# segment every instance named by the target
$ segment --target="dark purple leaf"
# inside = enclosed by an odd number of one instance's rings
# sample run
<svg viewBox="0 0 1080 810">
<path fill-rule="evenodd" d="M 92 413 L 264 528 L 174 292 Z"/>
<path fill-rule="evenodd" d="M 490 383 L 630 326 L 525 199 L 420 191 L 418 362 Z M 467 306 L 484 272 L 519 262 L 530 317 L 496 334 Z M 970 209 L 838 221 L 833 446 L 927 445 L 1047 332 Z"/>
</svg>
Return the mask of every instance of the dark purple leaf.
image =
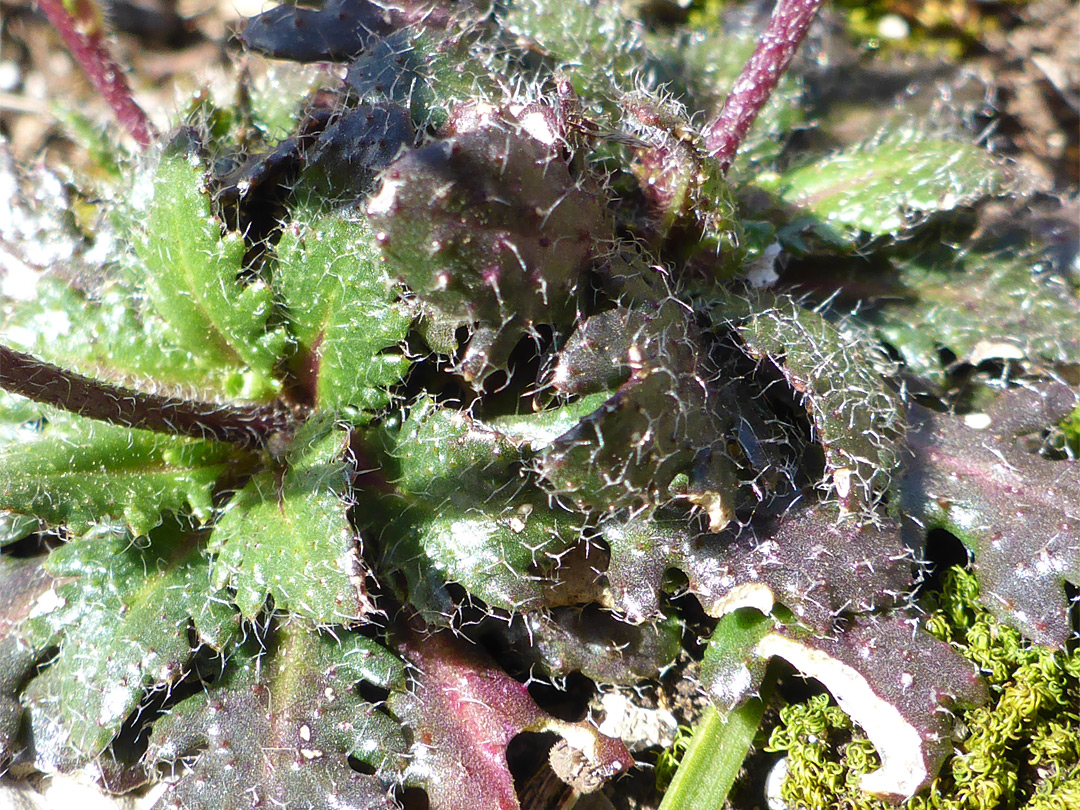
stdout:
<svg viewBox="0 0 1080 810">
<path fill-rule="evenodd" d="M 759 521 L 718 534 L 694 534 L 680 521 L 665 522 L 637 519 L 622 523 L 613 521 L 601 528 L 612 553 L 607 573 L 613 607 L 635 623 L 657 615 L 659 591 L 665 570 L 675 568 L 685 572 L 690 590 L 710 615 L 719 616 L 739 606 L 754 606 L 766 614 L 778 602 L 821 633 L 828 629 L 839 614 L 862 613 L 895 605 L 912 586 L 913 557 L 902 541 L 897 523 L 883 518 L 878 525 L 859 522 L 851 516 L 843 518 L 832 508 L 822 506 L 800 510 L 773 521 Z"/>
<path fill-rule="evenodd" d="M 458 324 L 478 325 L 461 366 L 468 380 L 482 380 L 490 371 L 504 366 L 515 343 L 541 323 L 566 328 L 572 320 L 581 275 L 603 239 L 610 237 L 610 227 L 599 199 L 576 182 L 560 152 L 559 136 L 540 113 L 519 118 L 509 111 L 478 102 L 458 107 L 447 130 L 451 135 L 404 154 L 384 172 L 382 190 L 369 202 L 368 213 L 392 274 L 406 283 L 427 306 L 434 319 L 452 328 Z"/>
<path fill-rule="evenodd" d="M 591 391 L 606 367 L 613 378 L 629 372 L 629 379 L 599 408 L 541 450 L 536 468 L 554 494 L 571 500 L 578 508 L 610 512 L 624 507 L 662 503 L 680 496 L 705 508 L 715 529 L 722 528 L 732 516 L 730 493 L 735 489 L 734 472 L 722 446 L 727 419 L 720 397 L 709 381 L 715 376 L 702 349 L 702 338 L 683 305 L 669 301 L 643 311 L 615 310 L 617 317 L 596 316 L 576 332 L 556 366 L 554 384 L 564 390 L 574 390 L 573 375 L 580 370 L 585 376 L 580 385 Z M 678 475 L 685 476 L 687 484 L 679 489 L 670 486 Z M 613 320 L 622 318 L 626 330 L 620 336 Z"/>
<path fill-rule="evenodd" d="M 329 0 L 320 10 L 287 4 L 278 6 L 249 19 L 240 37 L 245 46 L 271 57 L 301 62 L 324 61 L 342 61 L 362 52 L 370 40 L 383 36 L 395 29 L 395 15 L 381 4 L 367 0 Z"/>
<path fill-rule="evenodd" d="M 1052 426 L 1077 406 L 1077 390 L 1060 383 L 1012 390 L 1002 394 L 985 414 L 970 414 L 962 417 L 936 413 L 915 405 L 911 406 L 908 445 L 914 457 L 908 464 L 902 482 L 903 504 L 908 515 L 926 527 L 943 527 L 957 535 L 972 552 L 982 600 L 997 617 L 1040 644 L 1060 646 L 1072 635 L 1063 583 L 1080 584 L 1080 470 L 1076 461 L 1043 459 L 1024 444 L 1024 437 Z"/>
<path fill-rule="evenodd" d="M 345 112 L 321 133 L 307 156 L 306 177 L 313 179 L 332 198 L 356 198 L 370 191 L 376 175 L 392 163 L 401 151 L 413 142 L 414 132 L 408 113 L 402 108 L 390 103 L 362 104 Z"/>
<path fill-rule="evenodd" d="M 911 797 L 933 779 L 945 758 L 952 752 L 952 715 L 948 710 L 957 703 L 980 705 L 988 699 L 987 687 L 971 664 L 946 644 L 918 628 L 918 618 L 897 614 L 881 617 L 858 618 L 833 638 L 810 637 L 793 629 L 782 628 L 769 633 L 754 647 L 755 656 L 765 659 L 780 655 L 805 676 L 815 678 L 827 687 L 842 709 L 863 728 L 881 757 L 881 768 L 861 778 L 862 790 L 894 801 Z"/>
<path fill-rule="evenodd" d="M 155 810 L 245 810 L 255 807 L 307 808 L 311 810 L 390 810 L 396 806 L 389 794 L 406 749 L 400 726 L 377 705 L 362 698 L 355 685 L 364 681 L 377 689 L 404 689 L 404 666 L 397 657 L 370 640 L 352 634 L 320 635 L 295 624 L 273 632 L 264 651 L 252 642 L 232 659 L 223 680 L 181 703 L 155 725 L 148 753 L 149 761 L 172 763 L 198 755 L 194 763 L 154 806 Z M 350 767 L 349 756 L 366 763 L 375 773 L 362 773 Z"/>
</svg>

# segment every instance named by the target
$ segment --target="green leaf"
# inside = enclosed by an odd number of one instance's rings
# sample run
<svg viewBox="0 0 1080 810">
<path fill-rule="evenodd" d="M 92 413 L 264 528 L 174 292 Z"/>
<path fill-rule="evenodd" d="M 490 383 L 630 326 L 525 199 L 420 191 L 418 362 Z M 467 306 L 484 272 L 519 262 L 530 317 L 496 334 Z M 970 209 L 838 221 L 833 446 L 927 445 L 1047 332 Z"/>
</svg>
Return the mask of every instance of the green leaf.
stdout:
<svg viewBox="0 0 1080 810">
<path fill-rule="evenodd" d="M 644 28 L 640 23 L 630 20 L 618 4 L 585 0 L 573 0 L 563 3 L 552 3 L 541 0 L 518 0 L 509 7 L 502 20 L 503 29 L 523 42 L 532 44 L 554 61 L 558 72 L 569 80 L 577 94 L 597 105 L 608 104 L 611 112 L 619 112 L 615 102 L 626 91 L 634 89 L 631 78 L 645 67 L 643 63 L 648 56 L 642 37 Z"/>
<path fill-rule="evenodd" d="M 178 342 L 207 363 L 219 367 L 248 366 L 244 397 L 267 399 L 281 387 L 273 377 L 273 367 L 284 351 L 286 334 L 267 325 L 273 303 L 272 289 L 262 280 L 241 280 L 245 245 L 241 235 L 230 232 L 222 235 L 220 223 L 211 215 L 209 195 L 205 194 L 203 168 L 194 155 L 168 154 L 163 157 L 154 180 L 154 196 L 144 236 L 137 244 L 152 304 L 163 320 L 167 322 Z"/>
<path fill-rule="evenodd" d="M 323 419 L 312 419 L 297 434 L 285 473 L 265 472 L 254 476 L 227 506 L 210 538 L 210 551 L 216 555 L 212 578 L 216 588 L 230 587 L 236 590 L 235 600 L 245 618 L 253 619 L 264 609 L 268 595 L 273 597 L 275 608 L 292 612 L 323 626 L 362 621 L 371 608 L 364 589 L 358 537 L 348 518 L 348 490 L 353 466 L 348 457 L 350 432 Z"/>
<path fill-rule="evenodd" d="M 169 523 L 154 532 L 150 538 L 135 538 L 128 532 L 100 526 L 78 540 L 54 550 L 48 558 L 45 569 L 59 580 L 50 599 L 39 599 L 36 614 L 26 625 L 30 639 L 40 646 L 59 644 L 61 650 L 50 666 L 25 689 L 24 697 L 34 728 L 63 727 L 62 735 L 80 756 L 92 757 L 101 753 L 150 689 L 172 686 L 186 674 L 195 648 L 203 644 L 224 652 L 238 634 L 239 620 L 234 608 L 210 587 L 208 562 L 200 547 L 200 535 L 183 532 L 176 523 Z"/>
<path fill-rule="evenodd" d="M 450 110 L 458 104 L 474 100 L 500 97 L 496 71 L 472 54 L 469 40 L 445 39 L 412 28 L 405 28 L 378 39 L 349 65 L 346 81 L 365 103 L 389 101 L 408 109 L 412 119 L 418 128 L 434 131 L 441 129 L 450 116 Z"/>
<path fill-rule="evenodd" d="M 725 715 L 710 705 L 699 719 L 688 747 L 660 806 L 660 810 L 712 810 L 723 806 L 728 793 L 748 754 L 764 714 L 765 698 L 753 698 Z"/>
<path fill-rule="evenodd" d="M 28 300 L 0 300 L 0 333 L 6 345 L 31 353 L 47 361 L 92 377 L 138 387 L 153 379 L 155 388 L 170 387 L 202 399 L 214 399 L 222 395 L 238 397 L 244 393 L 246 369 L 239 365 L 215 365 L 170 340 L 166 326 L 155 314 L 140 308 L 136 294 L 118 280 L 105 281 L 89 292 L 72 285 L 70 280 L 54 274 L 46 274 L 37 281 L 33 297 Z"/>
<path fill-rule="evenodd" d="M 137 535 L 145 534 L 159 523 L 164 512 L 190 513 L 200 522 L 208 519 L 212 513 L 211 493 L 215 483 L 228 468 L 233 451 L 228 445 L 119 427 L 62 413 L 40 406 L 27 406 L 18 398 L 7 395 L 0 398 L 0 510 L 38 518 L 54 526 L 65 526 L 76 535 L 97 522 L 122 521 Z"/>
<path fill-rule="evenodd" d="M 817 221 L 818 234 L 840 246 L 853 246 L 861 232 L 873 237 L 897 235 L 927 215 L 968 205 L 986 196 L 1005 193 L 1009 186 L 1003 164 L 981 147 L 953 138 L 928 134 L 910 127 L 887 131 L 865 143 L 787 171 L 780 175 L 758 180 L 765 187 L 778 194 L 782 201 Z"/>
<path fill-rule="evenodd" d="M 583 517 L 549 506 L 547 496 L 522 478 L 523 451 L 506 435 L 460 412 L 440 407 L 427 398 L 413 407 L 406 422 L 387 439 L 390 448 L 386 466 L 397 491 L 384 502 L 391 516 L 381 539 L 385 567 L 403 572 L 409 584 L 408 598 L 432 621 L 446 621 L 440 612 L 453 610 L 443 586 L 454 581 L 491 606 L 511 610 L 540 606 L 551 594 L 550 568 L 558 564 L 558 555 L 579 539 Z"/>
<path fill-rule="evenodd" d="M 205 691 L 182 702 L 155 725 L 148 752 L 149 761 L 173 763 L 198 754 L 198 759 L 154 806 L 154 810 L 239 810 L 252 807 L 253 797 L 266 806 L 328 810 L 390 810 L 397 807 L 389 795 L 389 787 L 402 765 L 407 746 L 400 724 L 377 703 L 365 700 L 357 686 L 362 682 L 393 694 L 406 688 L 404 662 L 372 640 L 344 631 L 320 634 L 296 623 L 276 628 L 267 639 L 251 641 L 233 658 L 224 677 Z M 376 769 L 374 774 L 363 774 L 351 768 L 350 756 Z"/>
<path fill-rule="evenodd" d="M 775 619 L 753 607 L 741 607 L 721 617 L 708 643 L 702 665 L 702 682 L 711 699 L 725 713 L 734 709 L 759 688 L 765 675 L 765 661 L 754 656 L 754 650 L 761 641 L 776 625 Z"/>
<path fill-rule="evenodd" d="M 366 218 L 341 212 L 329 213 L 302 210 L 293 212 L 293 218 L 277 246 L 278 267 L 275 282 L 289 315 L 290 329 L 297 341 L 299 377 L 314 377 L 316 406 L 329 411 L 351 405 L 369 411 L 385 407 L 390 401 L 388 388 L 401 380 L 410 363 L 400 348 L 412 319 L 385 270 Z"/>
<path fill-rule="evenodd" d="M 9 555 L 0 555 L 0 772 L 4 771 L 12 758 L 21 747 L 24 710 L 18 696 L 44 649 L 29 642 L 23 630 L 23 622 L 33 610 L 38 599 L 52 587 L 54 581 L 42 568 L 42 558 L 20 558 Z"/>
<path fill-rule="evenodd" d="M 942 349 L 951 353 L 958 362 L 975 364 L 990 359 L 1068 364 L 1080 362 L 1080 327 L 1076 318 L 1080 308 L 1080 289 L 1063 273 L 1053 271 L 1051 263 L 1034 251 L 1012 249 L 991 254 L 968 252 L 958 256 L 954 250 L 937 249 L 896 263 L 901 289 L 880 297 L 880 303 L 862 315 L 880 337 L 896 349 L 910 369 L 943 385 L 948 373 L 941 360 Z"/>
</svg>

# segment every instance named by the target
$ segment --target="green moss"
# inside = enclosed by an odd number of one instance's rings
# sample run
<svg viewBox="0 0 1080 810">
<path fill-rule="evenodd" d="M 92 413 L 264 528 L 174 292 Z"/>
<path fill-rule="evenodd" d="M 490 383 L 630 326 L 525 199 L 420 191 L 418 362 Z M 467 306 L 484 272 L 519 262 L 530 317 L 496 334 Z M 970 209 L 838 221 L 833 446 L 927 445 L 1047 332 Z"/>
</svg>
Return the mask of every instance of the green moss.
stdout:
<svg viewBox="0 0 1080 810">
<path fill-rule="evenodd" d="M 991 689 L 992 700 L 988 706 L 957 712 L 966 736 L 956 743 L 957 755 L 949 760 L 929 790 L 904 805 L 912 810 L 991 810 L 998 807 L 1063 808 L 1080 806 L 1080 650 L 1058 651 L 1028 644 L 1018 632 L 1002 625 L 977 603 L 978 587 L 974 574 L 956 567 L 947 574 L 943 590 L 928 603 L 927 629 L 979 666 Z M 889 805 L 860 791 L 858 778 L 879 766 L 877 755 L 861 730 L 824 694 L 782 709 L 779 726 L 772 732 L 767 750 L 786 753 L 789 771 L 781 795 L 789 808 L 841 807 L 853 810 L 885 810 Z"/>
<path fill-rule="evenodd" d="M 1060 446 L 1067 453 L 1073 457 L 1080 457 L 1080 407 L 1078 407 L 1065 419 L 1059 424 L 1060 436 Z"/>
<path fill-rule="evenodd" d="M 693 728 L 686 725 L 680 725 L 671 746 L 663 750 L 658 756 L 655 768 L 656 785 L 658 793 L 663 793 L 670 784 L 688 747 L 693 734 Z"/>
</svg>

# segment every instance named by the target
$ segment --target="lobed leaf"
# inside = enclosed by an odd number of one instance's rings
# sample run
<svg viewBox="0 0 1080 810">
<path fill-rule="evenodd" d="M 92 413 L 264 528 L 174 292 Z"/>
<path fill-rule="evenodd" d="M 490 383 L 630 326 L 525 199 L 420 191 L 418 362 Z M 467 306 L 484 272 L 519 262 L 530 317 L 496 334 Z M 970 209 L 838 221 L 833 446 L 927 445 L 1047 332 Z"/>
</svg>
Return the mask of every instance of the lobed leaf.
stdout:
<svg viewBox="0 0 1080 810">
<path fill-rule="evenodd" d="M 101 754 L 150 690 L 170 688 L 186 674 L 195 650 L 203 644 L 221 652 L 229 649 L 239 630 L 239 618 L 227 599 L 210 586 L 208 562 L 200 546 L 201 535 L 184 532 L 179 525 L 170 522 L 143 538 L 105 526 L 91 530 L 87 535 L 51 552 L 44 567 L 57 580 L 48 599 L 42 599 L 24 629 L 38 648 L 59 644 L 59 653 L 46 670 L 25 687 L 24 700 L 30 715 L 37 761 L 55 767 L 72 759 L 84 761 Z"/>
<path fill-rule="evenodd" d="M 962 727 L 961 754 L 948 761 L 927 791 L 906 804 L 913 810 L 989 809 L 1010 802 L 1029 808 L 1068 804 L 1076 781 L 1080 695 L 1080 654 L 1028 644 L 1017 631 L 1001 625 L 979 603 L 976 576 L 957 565 L 947 572 L 940 593 L 931 593 L 925 627 L 979 668 L 991 688 L 987 706 L 957 708 L 958 730 Z M 849 806 L 856 810 L 886 810 L 891 805 L 858 789 L 860 778 L 878 767 L 879 761 L 870 743 L 838 706 L 830 705 L 826 694 L 781 710 L 779 726 L 773 731 L 767 750 L 784 752 L 789 768 L 780 795 L 790 806 Z"/>
<path fill-rule="evenodd" d="M 900 614 L 857 618 L 831 637 L 815 636 L 791 627 L 769 628 L 767 619 L 725 618 L 717 628 L 717 648 L 707 650 L 704 673 L 710 693 L 730 707 L 755 694 L 764 672 L 764 663 L 775 655 L 784 658 L 805 676 L 815 678 L 827 687 L 843 710 L 864 729 L 881 757 L 881 768 L 863 776 L 860 785 L 864 791 L 896 801 L 909 798 L 930 782 L 951 750 L 949 708 L 957 703 L 981 704 L 987 701 L 987 688 L 971 664 L 949 647 L 920 628 L 917 619 Z"/>
<path fill-rule="evenodd" d="M 141 308 L 128 284 L 112 279 L 100 282 L 91 290 L 85 290 L 57 273 L 47 273 L 38 278 L 33 297 L 27 300 L 0 299 L 0 333 L 5 344 L 66 368 L 100 379 L 138 387 L 152 380 L 154 388 L 167 387 L 205 401 L 223 397 L 240 397 L 244 390 L 245 367 L 208 364 L 205 359 L 169 340 L 164 324 L 156 315 Z"/>
<path fill-rule="evenodd" d="M 688 587 L 709 615 L 720 616 L 740 606 L 752 606 L 767 614 L 778 603 L 821 633 L 828 631 L 839 614 L 862 613 L 893 606 L 905 596 L 912 584 L 913 556 L 904 543 L 897 523 L 883 519 L 879 525 L 861 522 L 852 516 L 842 518 L 834 508 L 822 505 L 794 510 L 778 519 L 758 519 L 718 534 L 695 534 L 682 520 L 637 518 L 607 521 L 599 529 L 612 554 L 607 574 L 612 606 L 636 623 L 657 615 L 659 592 L 665 572 L 675 567 L 687 576 Z"/>
<path fill-rule="evenodd" d="M 44 570 L 41 557 L 24 559 L 3 554 L 0 558 L 0 773 L 5 772 L 13 757 L 19 753 L 23 745 L 24 711 L 18 695 L 44 650 L 31 642 L 23 631 L 23 623 L 33 611 L 40 598 L 49 592 L 53 585 L 53 580 Z"/>
<path fill-rule="evenodd" d="M 551 569 L 558 565 L 559 556 L 580 537 L 583 517 L 548 505 L 546 496 L 522 478 L 524 457 L 521 449 L 506 435 L 462 413 L 439 407 L 427 399 L 412 407 L 407 420 L 390 437 L 386 473 L 395 490 L 384 499 L 384 507 L 391 515 L 380 536 L 384 570 L 401 571 L 408 584 L 407 596 L 428 620 L 446 622 L 443 614 L 451 609 L 445 583 L 457 583 L 490 606 L 511 610 L 536 608 L 550 597 Z"/>
<path fill-rule="evenodd" d="M 751 306 L 748 316 L 734 320 L 733 327 L 751 357 L 774 368 L 782 375 L 811 420 L 814 440 L 822 446 L 825 456 L 825 479 L 817 486 L 838 499 L 843 507 L 851 510 L 879 503 L 900 465 L 900 441 L 905 430 L 902 400 L 875 368 L 882 363 L 871 345 L 837 329 L 818 314 L 784 298 L 765 298 Z"/>
<path fill-rule="evenodd" d="M 158 525 L 164 513 L 188 513 L 198 521 L 207 521 L 212 513 L 211 493 L 216 483 L 236 462 L 234 450 L 224 444 L 119 427 L 67 414 L 42 406 L 24 407 L 17 398 L 7 395 L 0 398 L 0 421 L 4 426 L 0 448 L 0 510 L 35 518 L 78 534 L 95 524 L 121 520 L 138 536 Z"/>
<path fill-rule="evenodd" d="M 553 494 L 568 499 L 581 510 L 614 511 L 625 507 L 663 503 L 680 494 L 706 508 L 714 528 L 722 528 L 732 516 L 730 498 L 735 476 L 721 446 L 728 416 L 719 395 L 709 381 L 714 377 L 707 359 L 702 356 L 700 335 L 683 306 L 670 301 L 640 313 L 619 311 L 628 332 L 620 338 L 592 337 L 589 332 L 604 331 L 594 318 L 583 323 L 556 364 L 554 384 L 573 391 L 573 384 L 561 380 L 574 369 L 602 365 L 613 352 L 626 352 L 623 362 L 609 366 L 615 379 L 630 371 L 629 378 L 609 400 L 539 451 L 536 470 Z M 679 475 L 689 482 L 684 493 L 671 486 Z"/>
<path fill-rule="evenodd" d="M 268 326 L 273 304 L 271 287 L 259 279 L 241 279 L 245 246 L 239 233 L 221 233 L 221 226 L 211 213 L 202 166 L 194 155 L 170 153 L 162 157 L 153 181 L 154 193 L 145 233 L 136 246 L 146 273 L 146 284 L 151 302 L 178 342 L 208 365 L 229 368 L 244 364 L 248 369 L 242 396 L 252 399 L 268 399 L 281 387 L 274 377 L 274 367 L 284 352 L 286 333 Z"/>
<path fill-rule="evenodd" d="M 1073 388 L 1060 383 L 1012 390 L 1000 395 L 985 413 L 962 417 L 936 413 L 912 404 L 909 447 L 915 457 L 907 465 L 901 484 L 903 509 L 923 527 L 944 527 L 961 539 L 972 553 L 983 602 L 1000 621 L 1017 628 L 1039 645 L 1063 646 L 1072 634 L 1064 583 L 1080 584 L 1080 483 L 1075 460 L 1050 461 L 1023 447 L 1022 437 L 1051 427 L 1075 408 L 1079 397 Z"/>
<path fill-rule="evenodd" d="M 949 369 L 942 363 L 942 352 L 948 352 L 957 362 L 977 365 L 987 359 L 1059 364 L 1080 363 L 1080 334 L 1075 317 L 1080 308 L 1080 291 L 1064 272 L 1056 272 L 1045 257 L 1027 250 L 992 253 L 968 252 L 958 257 L 954 252 L 928 251 L 916 258 L 897 262 L 900 289 L 862 316 L 900 355 L 909 369 L 940 384 L 946 383 Z M 994 330 L 988 333 L 986 324 L 993 324 Z"/>
<path fill-rule="evenodd" d="M 354 468 L 349 455 L 350 431 L 324 418 L 313 418 L 297 432 L 285 471 L 265 471 L 254 476 L 229 502 L 211 535 L 208 549 L 214 556 L 212 579 L 215 588 L 235 588 L 235 602 L 246 619 L 253 619 L 264 610 L 269 596 L 277 609 L 299 615 L 321 626 L 362 622 L 372 608 L 364 586 L 365 568 L 360 556 L 360 541 L 348 518 L 350 477 Z"/>
<path fill-rule="evenodd" d="M 573 316 L 580 278 L 601 239 L 608 237 L 610 229 L 598 197 L 575 184 L 565 160 L 558 154 L 560 134 L 538 108 L 515 113 L 479 102 L 455 109 L 448 139 L 433 141 L 400 157 L 382 174 L 382 187 L 366 209 L 392 275 L 404 281 L 429 309 L 432 317 L 452 329 L 458 325 L 479 325 L 460 366 L 467 380 L 479 381 L 504 365 L 517 341 L 543 323 L 566 329 Z"/>
<path fill-rule="evenodd" d="M 291 332 L 297 343 L 298 356 L 295 362 L 301 379 L 311 379 L 316 407 L 331 411 L 350 406 L 376 412 L 390 403 L 389 387 L 400 381 L 410 364 L 401 348 L 412 319 L 383 268 L 366 218 L 304 210 L 293 212 L 293 219 L 277 244 L 276 284 L 288 314 Z"/>
<path fill-rule="evenodd" d="M 617 101 L 623 93 L 632 89 L 631 79 L 644 68 L 642 63 L 649 57 L 643 42 L 643 25 L 630 20 L 618 5 L 595 0 L 573 0 L 555 5 L 538 0 L 516 0 L 507 10 L 501 21 L 503 29 L 523 42 L 533 44 L 554 63 L 554 71 L 567 77 L 578 95 L 617 115 Z"/>
<path fill-rule="evenodd" d="M 363 685 L 376 691 L 401 690 L 406 685 L 403 661 L 372 640 L 347 632 L 317 633 L 297 623 L 276 627 L 262 645 L 252 639 L 237 653 L 222 678 L 203 692 L 181 702 L 155 724 L 146 758 L 153 762 L 174 763 L 197 755 L 195 762 L 156 802 L 153 810 L 240 810 L 256 803 L 313 810 L 390 810 L 397 807 L 389 793 L 408 746 L 398 722 L 377 701 L 365 699 Z M 373 774 L 352 768 L 350 757 L 372 768 Z"/>
</svg>

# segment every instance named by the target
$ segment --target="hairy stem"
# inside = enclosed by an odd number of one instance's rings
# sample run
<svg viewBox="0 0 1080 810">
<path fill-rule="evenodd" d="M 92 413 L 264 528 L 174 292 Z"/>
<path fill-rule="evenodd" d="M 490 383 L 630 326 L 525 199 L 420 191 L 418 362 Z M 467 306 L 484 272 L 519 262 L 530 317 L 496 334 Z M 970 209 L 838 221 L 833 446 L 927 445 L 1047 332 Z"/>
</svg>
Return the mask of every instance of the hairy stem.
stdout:
<svg viewBox="0 0 1080 810">
<path fill-rule="evenodd" d="M 726 172 L 732 163 L 739 147 L 757 116 L 770 97 L 779 80 L 786 71 L 805 36 L 822 0 L 778 0 L 765 32 L 760 38 L 756 48 L 731 90 L 718 116 L 705 130 L 705 144 L 709 154 L 719 162 L 722 171 Z"/>
<path fill-rule="evenodd" d="M 279 405 L 239 406 L 186 400 L 138 391 L 89 378 L 43 361 L 30 355 L 0 344 L 0 388 L 83 416 L 123 426 L 192 437 L 224 441 L 248 448 L 260 446 L 273 436 L 289 429 L 291 421 L 287 412 Z"/>
<path fill-rule="evenodd" d="M 154 140 L 156 133 L 145 112 L 136 102 L 122 71 L 112 58 L 106 46 L 101 15 L 89 0 L 37 0 L 39 7 L 63 39 L 69 51 L 110 106 L 119 122 L 143 149 L 147 148 Z"/>
</svg>

